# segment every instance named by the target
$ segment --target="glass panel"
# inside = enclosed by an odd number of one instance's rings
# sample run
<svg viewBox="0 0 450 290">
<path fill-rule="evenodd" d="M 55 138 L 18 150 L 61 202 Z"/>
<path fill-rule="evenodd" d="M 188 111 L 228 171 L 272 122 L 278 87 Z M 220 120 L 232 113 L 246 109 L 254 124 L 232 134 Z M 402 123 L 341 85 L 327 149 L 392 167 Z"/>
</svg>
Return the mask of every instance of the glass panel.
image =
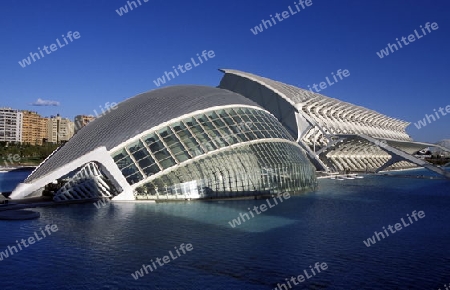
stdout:
<svg viewBox="0 0 450 290">
<path fill-rule="evenodd" d="M 150 155 L 145 147 L 144 149 L 143 147 L 143 149 L 133 152 L 132 154 L 135 159 L 136 160 L 140 160 L 144 158 L 149 157 Z"/>
<path fill-rule="evenodd" d="M 195 135 L 196 138 L 200 141 L 203 148 L 208 152 L 217 149 L 217 148 L 210 138 L 204 131 L 204 130 L 193 117 L 188 119 L 184 120 L 183 121 Z"/>
<path fill-rule="evenodd" d="M 176 134 L 180 140 L 188 150 L 191 156 L 195 156 L 194 157 L 199 155 L 204 154 L 204 150 L 200 147 L 198 142 L 197 141 L 187 129 L 185 125 L 181 122 L 174 124 L 171 126 L 172 130 L 176 132 Z"/>
<path fill-rule="evenodd" d="M 186 151 L 181 151 L 176 153 L 174 152 L 175 155 L 174 155 L 177 160 L 181 163 L 190 159 L 190 158 Z"/>
<path fill-rule="evenodd" d="M 151 134 L 146 136 L 142 138 L 145 143 L 146 143 L 149 148 L 153 150 L 150 146 L 151 146 L 156 143 L 160 141 L 159 140 L 157 136 L 153 133 Z"/>
<path fill-rule="evenodd" d="M 127 180 L 131 185 L 143 179 L 143 177 L 142 175 L 134 164 L 131 164 L 131 165 L 121 170 L 123 175 L 124 175 Z"/>
<path fill-rule="evenodd" d="M 155 134 L 152 134 L 145 137 L 144 136 L 144 140 L 153 154 L 156 158 L 161 166 L 165 169 L 170 167 L 176 164 L 174 160 L 161 141 Z"/>
<path fill-rule="evenodd" d="M 155 164 L 155 162 L 149 155 L 149 157 L 142 159 L 138 161 L 137 162 L 140 168 L 145 168 L 154 164 Z"/>
<path fill-rule="evenodd" d="M 142 186 L 137 192 L 141 193 L 141 198 L 157 198 L 157 193 L 164 195 L 168 194 L 170 198 L 178 198 L 173 195 L 181 195 L 188 194 L 192 189 L 190 181 L 194 181 L 197 186 L 196 192 L 202 197 L 225 197 L 246 195 L 250 190 L 254 196 L 255 192 L 275 193 L 285 190 L 300 190 L 306 187 L 315 187 L 314 169 L 309 164 L 302 150 L 295 146 L 287 143 L 278 142 L 276 143 L 261 143 L 245 146 L 232 150 L 226 150 L 207 158 L 199 160 L 185 167 L 181 167 L 170 173 L 162 176 L 150 184 Z M 127 180 L 140 179 L 137 172 Z"/>
<path fill-rule="evenodd" d="M 252 125 L 251 123 L 247 123 L 242 120 L 233 109 L 227 109 L 226 112 L 228 113 L 230 117 L 236 125 L 234 126 L 236 127 L 234 131 L 236 132 L 240 140 L 245 141 L 249 141 L 249 138 L 244 134 L 247 132 L 251 129 Z"/>
<path fill-rule="evenodd" d="M 246 137 L 250 140 L 255 140 L 259 138 L 254 132 L 256 129 L 254 125 L 253 126 L 253 121 L 248 117 L 247 112 L 250 110 L 246 109 L 244 110 L 240 108 L 235 111 L 238 113 L 239 117 L 241 120 L 241 124 L 246 124 L 247 127 L 250 127 L 249 130 L 245 131 L 245 133 Z"/>
<path fill-rule="evenodd" d="M 121 150 L 115 153 L 114 153 L 112 157 L 113 157 L 114 162 L 116 162 L 125 157 L 128 156 L 128 155 L 124 149 L 121 149 Z"/>
<path fill-rule="evenodd" d="M 241 129 L 228 114 L 225 110 L 222 110 L 218 112 L 221 118 L 227 126 L 227 130 L 230 136 L 229 137 L 229 142 L 231 142 L 234 144 L 242 141 L 248 139 L 244 137 L 242 138 L 241 139 L 240 134 L 242 137 Z"/>
<path fill-rule="evenodd" d="M 260 118 L 255 112 L 255 110 L 251 110 L 251 115 L 249 115 L 250 119 L 252 119 L 254 127 L 266 137 L 264 138 L 270 138 L 270 134 L 266 131 L 268 131 L 268 127 L 266 126 L 265 121 Z"/>
<path fill-rule="evenodd" d="M 180 163 L 209 151 L 228 146 L 235 143 L 263 138 L 282 138 L 292 140 L 291 136 L 278 122 L 274 117 L 264 111 L 247 108 L 234 108 L 208 112 L 173 124 L 169 127 L 160 130 L 156 133 L 150 134 L 128 146 L 127 149 L 136 161 L 135 165 L 125 149 L 115 152 L 112 157 L 128 181 L 132 184 L 144 179 L 137 167 L 138 165 L 144 175 L 150 176 L 176 164 L 175 159 Z M 149 192 L 167 194 L 180 194 L 183 184 L 192 180 L 197 180 L 201 192 L 222 191 L 267 190 L 277 190 L 281 188 L 294 188 L 298 185 L 306 185 L 314 182 L 314 177 L 304 181 L 302 177 L 313 172 L 303 152 L 294 145 L 282 143 L 260 143 L 221 152 L 213 157 L 197 161 L 187 167 L 178 169 L 171 174 L 158 178 L 159 182 L 140 188 L 139 193 L 143 196 L 151 196 Z M 167 186 L 155 188 L 157 184 L 163 182 Z"/>
<path fill-rule="evenodd" d="M 266 135 L 263 133 L 266 131 L 264 127 L 261 125 L 259 121 L 254 115 L 250 114 L 246 116 L 250 120 L 247 122 L 251 122 L 252 126 L 252 132 L 259 138 L 266 138 Z M 269 137 L 268 135 L 267 137 Z"/>
<path fill-rule="evenodd" d="M 212 139 L 212 141 L 217 145 L 215 146 L 223 147 L 227 146 L 226 142 L 223 139 L 223 138 L 217 129 L 208 118 L 206 115 L 202 114 L 203 115 L 196 116 L 197 121 L 204 127 L 208 134 Z"/>
<path fill-rule="evenodd" d="M 284 134 L 284 130 L 281 128 L 284 128 L 280 126 L 276 123 L 279 122 L 266 113 L 261 111 L 257 111 L 254 113 L 257 113 L 261 121 L 265 123 L 265 127 L 268 131 L 269 135 L 273 138 L 282 138 L 286 139 L 286 137 Z"/>
<path fill-rule="evenodd" d="M 238 136 L 243 140 L 247 141 L 251 140 L 249 137 L 249 136 L 252 132 L 252 128 L 253 130 L 254 126 L 251 122 L 245 121 L 241 118 L 237 116 L 233 117 L 237 125 L 236 129 L 237 129 L 239 133 Z"/>
<path fill-rule="evenodd" d="M 135 173 L 139 171 L 138 170 L 137 167 L 133 164 L 130 165 L 126 167 L 121 169 L 122 174 L 126 177 Z"/>
<path fill-rule="evenodd" d="M 159 160 L 159 162 L 163 168 L 164 169 L 166 169 L 170 167 L 175 165 L 176 163 L 173 159 L 173 158 L 169 156 L 169 157 L 164 158 L 166 159 Z"/>
<path fill-rule="evenodd" d="M 289 133 L 284 126 L 280 125 L 276 119 L 274 117 L 268 116 L 269 119 L 270 117 L 270 124 L 274 127 L 274 131 L 283 138 L 289 140 L 293 141 L 294 140 L 291 134 L 289 134 Z"/>
<path fill-rule="evenodd" d="M 161 130 L 158 133 L 163 140 L 169 147 L 175 144 L 176 143 L 178 143 L 178 141 L 174 136 L 172 132 L 169 128 L 165 128 Z"/>
<path fill-rule="evenodd" d="M 152 195 L 152 196 L 156 195 L 156 189 L 154 184 L 152 183 L 148 183 L 145 185 L 147 189 L 147 194 Z"/>
<path fill-rule="evenodd" d="M 154 184 L 156 191 L 157 189 L 158 194 L 163 195 L 167 194 L 166 193 L 165 190 L 165 186 L 161 179 L 159 178 L 158 178 L 154 180 L 153 181 L 152 183 Z"/>
<path fill-rule="evenodd" d="M 223 137 L 223 140 L 229 145 L 237 143 L 238 141 L 235 134 L 221 118 L 214 112 L 210 112 L 208 115 L 219 132 Z"/>
<path fill-rule="evenodd" d="M 135 142 L 128 146 L 127 148 L 130 153 L 133 153 L 144 148 L 144 147 L 141 141 L 139 140 Z"/>
<path fill-rule="evenodd" d="M 166 128 L 166 129 L 160 131 L 159 133 L 160 135 L 169 147 L 169 149 L 175 157 L 180 163 L 185 161 L 189 159 L 190 157 L 188 153 L 187 154 L 187 150 L 184 146 L 180 141 L 176 135 L 172 132 L 170 128 Z"/>
<path fill-rule="evenodd" d="M 156 163 L 154 163 L 150 166 L 146 167 L 142 169 L 144 173 L 148 176 L 154 175 L 155 174 L 159 172 L 160 170 L 160 169 Z"/>
<path fill-rule="evenodd" d="M 132 164 L 134 165 L 134 164 L 131 158 L 127 155 L 126 157 L 116 162 L 116 163 L 120 170 L 121 169 L 122 169 Z"/>
<path fill-rule="evenodd" d="M 212 137 L 215 144 L 220 148 L 227 146 L 228 146 L 228 143 L 227 143 L 215 124 L 211 121 L 211 114 L 209 114 L 209 119 L 207 115 L 202 115 L 202 120 L 204 121 L 203 125 L 208 128 L 208 132 Z"/>
<path fill-rule="evenodd" d="M 142 176 L 139 172 L 135 174 L 130 176 L 126 177 L 126 179 L 130 185 L 134 185 L 133 184 L 138 182 L 142 180 L 143 178 Z"/>
</svg>

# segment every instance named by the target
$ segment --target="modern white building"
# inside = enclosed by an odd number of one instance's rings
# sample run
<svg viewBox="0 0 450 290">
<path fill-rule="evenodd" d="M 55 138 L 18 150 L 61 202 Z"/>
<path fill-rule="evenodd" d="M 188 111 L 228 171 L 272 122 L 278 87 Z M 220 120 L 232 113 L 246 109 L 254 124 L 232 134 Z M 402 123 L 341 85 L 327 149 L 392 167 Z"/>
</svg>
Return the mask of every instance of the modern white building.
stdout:
<svg viewBox="0 0 450 290">
<path fill-rule="evenodd" d="M 10 108 L 0 108 L 0 141 L 7 142 L 22 142 L 22 131 L 23 113 L 17 110 Z"/>
<path fill-rule="evenodd" d="M 274 115 L 306 151 L 318 170 L 330 172 L 345 171 L 382 171 L 380 170 L 424 166 L 440 174 L 450 177 L 446 172 L 412 156 L 412 154 L 424 148 L 435 145 L 426 143 L 414 142 L 404 129 L 411 123 L 384 115 L 372 110 L 345 102 L 277 81 L 245 72 L 223 68 L 224 75 L 218 87 L 238 93 L 254 101 Z"/>
<path fill-rule="evenodd" d="M 173 86 L 144 93 L 124 101 L 114 110 L 91 122 L 83 128 L 35 169 L 28 178 L 13 191 L 11 198 L 21 198 L 52 194 L 55 201 L 80 200 L 104 197 L 116 200 L 175 200 L 225 198 L 269 195 L 285 191 L 296 192 L 312 189 L 317 185 L 314 167 L 301 147 L 275 116 L 244 96 L 223 89 L 201 86 Z"/>
</svg>

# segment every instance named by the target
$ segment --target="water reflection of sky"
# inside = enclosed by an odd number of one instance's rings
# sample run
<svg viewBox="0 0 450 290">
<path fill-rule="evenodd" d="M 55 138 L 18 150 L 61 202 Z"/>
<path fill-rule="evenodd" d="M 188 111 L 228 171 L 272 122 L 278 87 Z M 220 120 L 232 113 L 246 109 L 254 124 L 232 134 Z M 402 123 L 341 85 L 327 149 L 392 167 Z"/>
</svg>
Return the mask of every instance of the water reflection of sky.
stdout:
<svg viewBox="0 0 450 290">
<path fill-rule="evenodd" d="M 220 201 L 200 202 L 196 201 L 192 202 L 174 202 L 151 204 L 127 203 L 114 202 L 111 205 L 119 215 L 123 215 L 124 219 L 128 216 L 133 215 L 136 210 L 140 207 L 145 207 L 157 214 L 171 216 L 211 225 L 227 227 L 232 229 L 229 223 L 234 219 L 236 219 L 242 214 L 247 213 L 250 218 L 233 229 L 249 232 L 265 232 L 275 228 L 282 227 L 294 223 L 295 221 L 287 218 L 275 216 L 270 212 L 276 207 L 282 207 L 283 204 L 276 205 L 272 208 L 268 208 L 264 213 L 257 214 L 253 211 L 253 207 L 263 204 L 268 204 L 263 200 L 249 200 L 247 201 L 240 201 L 240 206 L 235 206 L 234 201 Z M 248 208 L 252 209 L 255 218 L 250 215 Z M 233 204 L 234 207 L 227 206 L 227 203 Z M 271 198 L 270 200 L 272 205 L 274 204 Z"/>
<path fill-rule="evenodd" d="M 0 172 L 0 192 L 9 192 L 13 191 L 17 184 L 23 182 L 31 172 L 32 171 L 17 171 L 15 172 Z"/>
</svg>

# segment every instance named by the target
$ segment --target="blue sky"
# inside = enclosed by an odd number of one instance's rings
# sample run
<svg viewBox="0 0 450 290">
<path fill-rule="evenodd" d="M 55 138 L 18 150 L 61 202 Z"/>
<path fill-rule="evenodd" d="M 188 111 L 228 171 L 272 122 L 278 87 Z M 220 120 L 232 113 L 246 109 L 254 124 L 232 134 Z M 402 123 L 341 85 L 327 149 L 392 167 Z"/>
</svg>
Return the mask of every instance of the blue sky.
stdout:
<svg viewBox="0 0 450 290">
<path fill-rule="evenodd" d="M 441 107 L 450 105 L 447 85 L 450 79 L 449 1 L 386 0 L 374 1 L 346 0 L 312 0 L 312 5 L 257 35 L 249 31 L 271 15 L 288 10 L 288 6 L 294 7 L 294 0 L 261 1 L 251 0 L 205 1 L 184 1 L 140 0 L 142 5 L 120 16 L 115 12 L 128 1 L 118 0 L 48 0 L 44 1 L 16 0 L 1 2 L 0 33 L 3 41 L 0 51 L 0 106 L 34 110 L 45 116 L 58 114 L 72 118 L 78 114 L 93 114 L 108 102 L 119 102 L 136 94 L 157 88 L 153 81 L 179 64 L 184 64 L 204 50 L 214 50 L 215 57 L 170 81 L 166 85 L 191 84 L 217 86 L 222 76 L 218 68 L 231 68 L 246 71 L 304 88 L 324 80 L 339 69 L 349 69 L 350 76 L 322 91 L 324 95 L 370 108 L 387 115 L 414 123 Z M 449 137 L 450 114 L 419 130 L 411 123 L 407 131 L 415 140 L 433 142 Z M 427 22 L 436 22 L 439 28 L 382 59 L 375 54 L 397 39 L 412 34 Z M 23 68 L 17 63 L 45 45 L 50 46 L 57 38 L 62 42 L 68 31 L 81 33 L 79 38 Z M 57 101 L 60 106 L 31 106 L 37 99 Z"/>
</svg>

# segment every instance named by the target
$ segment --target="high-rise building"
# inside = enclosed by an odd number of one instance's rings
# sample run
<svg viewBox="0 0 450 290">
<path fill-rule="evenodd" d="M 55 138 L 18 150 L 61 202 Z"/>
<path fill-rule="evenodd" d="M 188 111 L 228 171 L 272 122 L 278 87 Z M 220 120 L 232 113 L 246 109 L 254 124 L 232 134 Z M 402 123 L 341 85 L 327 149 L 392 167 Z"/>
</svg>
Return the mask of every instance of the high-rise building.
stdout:
<svg viewBox="0 0 450 290">
<path fill-rule="evenodd" d="M 43 138 L 43 143 L 48 141 L 48 129 L 47 131 L 48 119 L 50 119 L 46 117 L 42 117 L 40 120 L 40 124 L 41 123 L 39 127 L 40 132 L 40 136 L 44 137 Z"/>
<path fill-rule="evenodd" d="M 0 108 L 0 141 L 7 142 L 22 142 L 22 129 L 23 113 L 17 110 L 10 108 Z"/>
<path fill-rule="evenodd" d="M 68 141 L 74 134 L 74 123 L 67 118 L 61 118 L 58 113 L 57 117 L 53 116 L 48 119 L 47 126 L 47 131 L 48 137 L 47 141 L 51 143 L 59 143 Z"/>
<path fill-rule="evenodd" d="M 39 115 L 37 112 L 23 110 L 22 112 L 23 116 L 22 131 L 22 143 L 26 143 L 34 145 L 42 145 L 44 139 L 47 139 L 47 120 Z"/>
<path fill-rule="evenodd" d="M 95 119 L 95 117 L 93 116 L 82 115 L 78 115 L 74 118 L 75 128 L 74 127 L 75 133 L 76 133 L 82 128 L 87 125 L 87 124 Z"/>
<path fill-rule="evenodd" d="M 51 116 L 47 121 L 47 142 L 52 143 L 58 143 L 58 122 L 57 117 Z"/>
<path fill-rule="evenodd" d="M 61 142 L 65 142 L 69 140 L 74 134 L 74 122 L 67 118 L 61 118 L 59 122 L 58 141 Z"/>
</svg>

